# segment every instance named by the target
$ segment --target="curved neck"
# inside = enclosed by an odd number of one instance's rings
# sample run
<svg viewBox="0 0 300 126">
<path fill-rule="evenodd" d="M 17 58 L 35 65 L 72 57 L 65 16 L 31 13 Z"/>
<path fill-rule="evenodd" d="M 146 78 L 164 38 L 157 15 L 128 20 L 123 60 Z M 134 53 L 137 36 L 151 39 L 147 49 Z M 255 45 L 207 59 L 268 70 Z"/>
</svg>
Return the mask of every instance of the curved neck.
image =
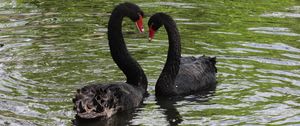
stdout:
<svg viewBox="0 0 300 126">
<path fill-rule="evenodd" d="M 174 90 L 169 88 L 175 87 L 174 86 L 175 80 L 178 73 L 180 66 L 179 68 L 180 63 L 181 53 L 180 36 L 174 20 L 170 17 L 166 15 L 162 15 L 161 18 L 161 19 L 166 30 L 168 35 L 169 44 L 168 53 L 167 59 L 164 67 L 157 82 L 156 89 L 156 94 L 161 95 L 171 95 Z M 170 90 L 165 90 L 168 89 Z"/>
<path fill-rule="evenodd" d="M 148 82 L 146 76 L 144 72 L 140 66 L 131 56 L 128 51 L 125 43 L 123 38 L 122 29 L 122 23 L 123 17 L 125 17 L 124 13 L 125 13 L 123 9 L 121 8 L 116 8 L 112 13 L 109 20 L 108 29 L 108 36 L 109 44 L 111 55 L 114 61 L 126 76 L 127 80 L 127 83 L 136 86 L 143 88 L 144 92 L 146 92 Z"/>
</svg>

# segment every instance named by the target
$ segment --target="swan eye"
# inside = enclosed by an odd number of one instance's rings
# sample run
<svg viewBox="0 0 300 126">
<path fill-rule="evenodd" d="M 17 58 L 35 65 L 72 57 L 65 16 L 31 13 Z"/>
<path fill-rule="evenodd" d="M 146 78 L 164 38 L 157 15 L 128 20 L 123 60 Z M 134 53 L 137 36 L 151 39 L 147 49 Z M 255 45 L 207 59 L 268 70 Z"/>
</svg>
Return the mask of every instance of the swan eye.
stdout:
<svg viewBox="0 0 300 126">
<path fill-rule="evenodd" d="M 159 26 L 158 27 L 157 23 L 152 22 L 149 28 L 153 28 L 151 29 L 154 30 L 156 32 L 158 30 Z"/>
<path fill-rule="evenodd" d="M 140 16 L 144 17 L 144 14 L 141 12 L 136 13 Z"/>
<path fill-rule="evenodd" d="M 139 14 L 139 17 L 135 24 L 136 24 L 136 26 L 140 32 L 140 33 L 144 32 L 143 23 L 143 19 L 142 15 Z"/>
</svg>

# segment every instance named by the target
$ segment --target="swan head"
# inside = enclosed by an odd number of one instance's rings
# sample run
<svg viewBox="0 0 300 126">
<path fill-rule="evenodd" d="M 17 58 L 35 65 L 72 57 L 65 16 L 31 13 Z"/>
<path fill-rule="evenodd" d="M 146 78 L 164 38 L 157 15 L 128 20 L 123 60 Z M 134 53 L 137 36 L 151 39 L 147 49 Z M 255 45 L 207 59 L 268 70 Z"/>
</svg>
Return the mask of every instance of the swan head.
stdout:
<svg viewBox="0 0 300 126">
<path fill-rule="evenodd" d="M 144 12 L 136 5 L 132 3 L 126 2 L 124 3 L 123 3 L 117 6 L 116 8 L 121 8 L 121 11 L 119 12 L 126 14 L 124 15 L 128 17 L 134 22 L 135 22 L 136 25 L 138 29 L 141 33 L 144 32 L 143 22 Z"/>
<path fill-rule="evenodd" d="M 149 20 L 148 22 L 149 32 L 149 41 L 151 41 L 154 37 L 155 32 L 158 31 L 159 28 L 163 25 L 163 21 L 161 17 L 161 16 L 166 14 L 161 13 L 157 13 L 153 15 L 152 15 Z"/>
<path fill-rule="evenodd" d="M 77 117 L 81 118 L 82 119 L 94 119 L 99 118 L 104 119 L 109 118 L 116 113 L 121 109 L 122 109 L 119 104 L 119 102 L 121 95 L 118 90 L 119 89 L 111 89 L 103 87 L 95 88 L 83 87 L 85 88 L 79 89 L 78 88 L 76 96 L 73 100 L 74 104 L 75 104 L 74 109 L 77 113 Z"/>
</svg>

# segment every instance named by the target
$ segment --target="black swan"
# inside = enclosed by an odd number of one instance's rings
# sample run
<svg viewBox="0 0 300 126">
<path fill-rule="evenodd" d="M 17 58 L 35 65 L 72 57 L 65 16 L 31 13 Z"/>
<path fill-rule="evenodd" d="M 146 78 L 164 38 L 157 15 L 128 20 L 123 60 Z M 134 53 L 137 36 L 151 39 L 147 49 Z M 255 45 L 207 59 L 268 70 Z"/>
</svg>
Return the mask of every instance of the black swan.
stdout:
<svg viewBox="0 0 300 126">
<path fill-rule="evenodd" d="M 166 62 L 162 71 L 157 81 L 155 88 L 155 95 L 159 97 L 165 97 L 191 95 L 191 94 L 202 93 L 209 91 L 215 90 L 217 84 L 216 79 L 217 68 L 215 66 L 216 62 L 216 58 L 207 57 L 203 56 L 197 58 L 195 57 L 181 57 L 181 53 L 180 36 L 175 22 L 169 15 L 162 13 L 157 13 L 150 17 L 148 22 L 149 30 L 149 38 L 150 42 L 154 37 L 154 33 L 163 25 L 167 31 L 169 43 L 168 54 Z"/>
<path fill-rule="evenodd" d="M 76 117 L 82 119 L 87 119 L 108 118 L 117 113 L 125 110 L 129 110 L 140 105 L 144 97 L 148 93 L 146 91 L 148 82 L 146 76 L 144 72 L 138 63 L 130 56 L 123 38 L 122 31 L 122 21 L 124 17 L 129 17 L 132 21 L 136 22 L 138 29 L 143 33 L 142 19 L 144 15 L 140 8 L 136 5 L 131 3 L 127 2 L 117 5 L 111 14 L 109 21 L 108 28 L 108 37 L 110 50 L 112 57 L 114 61 L 123 72 L 126 76 L 127 80 L 126 83 L 119 82 L 107 84 L 97 84 L 89 85 L 77 90 L 77 93 L 73 101 L 75 105 L 74 108 L 77 113 Z"/>
</svg>

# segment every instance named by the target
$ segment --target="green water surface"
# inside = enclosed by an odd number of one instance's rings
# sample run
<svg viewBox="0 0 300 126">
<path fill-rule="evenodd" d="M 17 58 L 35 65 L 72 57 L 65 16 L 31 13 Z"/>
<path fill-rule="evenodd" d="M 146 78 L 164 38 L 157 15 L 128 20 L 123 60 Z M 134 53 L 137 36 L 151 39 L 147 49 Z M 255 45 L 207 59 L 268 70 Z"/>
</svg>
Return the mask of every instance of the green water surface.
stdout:
<svg viewBox="0 0 300 126">
<path fill-rule="evenodd" d="M 135 0 L 130 2 L 138 4 L 145 11 L 144 27 L 147 27 L 147 22 L 150 16 L 157 12 L 166 12 L 174 18 L 179 28 L 182 40 L 182 50 L 183 56 L 199 56 L 204 55 L 217 57 L 218 74 L 217 75 L 218 85 L 215 93 L 208 96 L 188 96 L 182 100 L 174 102 L 158 103 L 155 99 L 154 87 L 165 61 L 168 46 L 166 32 L 162 29 L 157 33 L 153 42 L 149 43 L 147 39 L 147 33 L 139 34 L 134 25 L 128 18 L 123 21 L 123 32 L 129 51 L 139 62 L 143 68 L 150 82 L 148 88 L 150 96 L 145 99 L 144 105 L 137 109 L 124 124 L 131 125 L 240 125 L 300 125 L 300 1 L 296 0 L 191 0 L 141 1 Z M 95 82 L 125 82 L 125 77 L 114 63 L 109 52 L 107 37 L 107 23 L 113 7 L 124 1 L 116 1 L 88 0 L 84 1 L 58 0 L 47 1 L 39 0 L 0 0 L 0 43 L 5 45 L 0 48 L 0 125 L 47 125 L 52 126 L 71 125 L 75 115 L 72 102 L 76 89 Z"/>
</svg>

